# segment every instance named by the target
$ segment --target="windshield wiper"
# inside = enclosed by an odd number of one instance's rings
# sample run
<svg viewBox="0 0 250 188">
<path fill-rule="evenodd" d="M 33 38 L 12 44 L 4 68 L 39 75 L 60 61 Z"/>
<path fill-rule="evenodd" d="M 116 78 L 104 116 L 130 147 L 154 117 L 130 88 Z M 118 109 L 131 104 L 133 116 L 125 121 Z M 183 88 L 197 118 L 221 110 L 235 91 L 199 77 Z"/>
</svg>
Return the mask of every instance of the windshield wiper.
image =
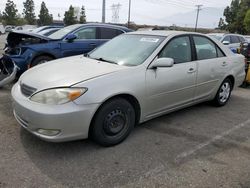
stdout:
<svg viewBox="0 0 250 188">
<path fill-rule="evenodd" d="M 89 58 L 91 58 L 96 60 L 105 62 L 113 64 L 118 64 L 116 62 L 104 59 L 105 58 L 93 58 L 89 56 Z"/>
</svg>

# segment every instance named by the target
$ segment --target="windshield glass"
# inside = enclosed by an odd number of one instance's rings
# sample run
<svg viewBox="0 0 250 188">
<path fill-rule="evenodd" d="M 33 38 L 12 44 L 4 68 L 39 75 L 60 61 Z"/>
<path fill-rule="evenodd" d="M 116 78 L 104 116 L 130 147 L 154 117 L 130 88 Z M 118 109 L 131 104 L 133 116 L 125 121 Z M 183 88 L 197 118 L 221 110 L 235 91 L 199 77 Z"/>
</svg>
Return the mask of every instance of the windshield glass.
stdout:
<svg viewBox="0 0 250 188">
<path fill-rule="evenodd" d="M 125 35 L 121 35 L 106 43 L 99 48 L 89 54 L 90 58 L 117 64 L 119 65 L 132 66 L 136 66 L 142 64 L 153 52 L 161 43 L 165 38 L 165 37 L 158 36 L 138 35 L 130 35 L 123 34 Z"/>
<path fill-rule="evenodd" d="M 63 28 L 48 36 L 49 38 L 54 39 L 61 39 L 65 36 L 73 31 L 79 27 L 81 25 L 76 24 L 75 25 L 71 25 L 67 27 Z"/>
</svg>

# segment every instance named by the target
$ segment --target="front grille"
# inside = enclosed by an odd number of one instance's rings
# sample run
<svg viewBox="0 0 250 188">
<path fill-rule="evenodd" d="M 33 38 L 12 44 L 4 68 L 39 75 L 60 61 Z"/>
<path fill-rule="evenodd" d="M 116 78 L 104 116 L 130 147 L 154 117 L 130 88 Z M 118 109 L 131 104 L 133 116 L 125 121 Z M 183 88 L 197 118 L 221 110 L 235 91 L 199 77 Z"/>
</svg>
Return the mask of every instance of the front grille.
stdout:
<svg viewBox="0 0 250 188">
<path fill-rule="evenodd" d="M 37 89 L 29 86 L 25 84 L 21 84 L 21 91 L 23 95 L 27 97 L 31 96 L 34 92 L 36 92 Z"/>
</svg>

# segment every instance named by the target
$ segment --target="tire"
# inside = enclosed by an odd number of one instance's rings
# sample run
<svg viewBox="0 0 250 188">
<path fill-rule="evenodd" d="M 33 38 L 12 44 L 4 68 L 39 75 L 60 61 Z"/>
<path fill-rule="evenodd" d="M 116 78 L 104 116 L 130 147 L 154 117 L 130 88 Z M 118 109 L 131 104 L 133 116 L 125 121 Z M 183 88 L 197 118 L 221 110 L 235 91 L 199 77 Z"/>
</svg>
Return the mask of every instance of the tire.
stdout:
<svg viewBox="0 0 250 188">
<path fill-rule="evenodd" d="M 33 67 L 37 65 L 42 64 L 51 60 L 53 60 L 53 58 L 49 56 L 40 56 L 36 57 L 33 61 L 32 60 L 31 67 Z"/>
<path fill-rule="evenodd" d="M 219 107 L 223 106 L 229 101 L 231 94 L 233 85 L 232 84 L 231 80 L 228 78 L 226 78 L 220 86 L 215 97 L 213 101 L 214 105 Z"/>
<path fill-rule="evenodd" d="M 133 129 L 135 124 L 135 111 L 132 105 L 126 100 L 122 98 L 116 98 L 106 103 L 100 108 L 95 116 L 91 126 L 91 130 L 90 135 L 93 140 L 97 143 L 103 146 L 112 146 L 118 144 L 124 140 L 130 133 Z"/>
</svg>

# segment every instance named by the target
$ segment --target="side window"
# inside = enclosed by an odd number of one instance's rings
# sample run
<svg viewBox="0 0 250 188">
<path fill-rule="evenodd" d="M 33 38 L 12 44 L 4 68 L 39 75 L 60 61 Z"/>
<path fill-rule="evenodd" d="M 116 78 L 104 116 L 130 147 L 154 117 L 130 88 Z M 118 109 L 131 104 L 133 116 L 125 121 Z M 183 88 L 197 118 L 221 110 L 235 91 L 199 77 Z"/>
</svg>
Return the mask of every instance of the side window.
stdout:
<svg viewBox="0 0 250 188">
<path fill-rule="evenodd" d="M 108 28 L 100 28 L 100 39 L 111 39 L 124 32 L 121 31 L 116 29 Z"/>
<path fill-rule="evenodd" d="M 188 62 L 192 61 L 191 54 L 191 48 L 190 41 L 188 36 L 184 36 L 186 37 L 180 37 L 172 39 L 163 49 L 159 55 L 159 58 L 164 57 L 169 58 L 173 58 L 175 63 L 181 63 Z"/>
<path fill-rule="evenodd" d="M 198 36 L 193 36 L 197 55 L 197 59 L 199 60 L 203 60 L 208 59 L 217 58 L 217 52 L 216 47 L 214 43 L 208 39 L 204 37 Z"/>
<path fill-rule="evenodd" d="M 222 42 L 227 41 L 230 43 L 231 43 L 230 36 L 226 36 L 223 40 Z"/>
<path fill-rule="evenodd" d="M 231 43 L 240 43 L 240 42 L 237 36 L 231 36 Z"/>
<path fill-rule="evenodd" d="M 246 41 L 244 37 L 240 36 L 239 37 L 240 42 L 245 42 Z"/>
<path fill-rule="evenodd" d="M 81 29 L 76 32 L 75 31 L 75 35 L 77 36 L 77 39 L 96 39 L 96 28 L 92 27 L 93 28 L 85 28 Z"/>
<path fill-rule="evenodd" d="M 217 55 L 220 59 L 220 57 L 225 57 L 224 53 L 223 53 L 219 47 L 217 47 Z"/>
</svg>

